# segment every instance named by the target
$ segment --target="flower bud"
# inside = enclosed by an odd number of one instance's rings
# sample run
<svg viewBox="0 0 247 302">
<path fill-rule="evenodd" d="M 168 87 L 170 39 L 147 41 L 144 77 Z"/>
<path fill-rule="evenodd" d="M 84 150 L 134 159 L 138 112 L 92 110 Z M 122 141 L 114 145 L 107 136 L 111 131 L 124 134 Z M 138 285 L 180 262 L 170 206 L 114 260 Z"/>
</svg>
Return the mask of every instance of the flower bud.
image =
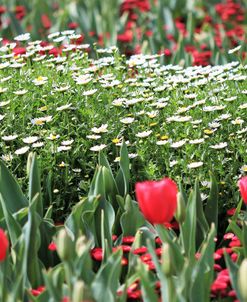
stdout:
<svg viewBox="0 0 247 302">
<path fill-rule="evenodd" d="M 247 300 L 247 285 L 246 281 L 247 271 L 247 258 L 245 259 L 244 259 L 240 266 L 238 273 L 238 283 L 240 292 L 243 299 L 243 302 L 246 302 Z"/>
<path fill-rule="evenodd" d="M 32 164 L 34 158 L 34 154 L 35 153 L 31 152 L 28 154 L 27 165 L 26 167 L 27 175 L 31 174 L 30 173 L 30 172 Z"/>
<path fill-rule="evenodd" d="M 58 234 L 58 236 L 56 242 L 57 248 L 57 252 L 59 256 L 61 259 L 66 261 L 67 260 L 71 257 L 73 250 L 73 243 L 71 239 L 67 233 L 65 229 L 61 229 Z"/>
<path fill-rule="evenodd" d="M 177 197 L 177 208 L 175 216 L 176 220 L 181 224 L 185 221 L 186 215 L 186 207 L 183 196 L 182 195 L 180 192 L 178 192 Z"/>
<path fill-rule="evenodd" d="M 162 247 L 162 269 L 164 274 L 168 277 L 170 277 L 173 273 L 172 253 L 170 245 L 168 243 L 164 243 Z"/>
<path fill-rule="evenodd" d="M 84 289 L 85 286 L 83 281 L 79 280 L 80 281 L 77 281 L 74 285 L 72 297 L 72 302 L 81 302 L 83 301 L 83 297 Z"/>
<path fill-rule="evenodd" d="M 76 242 L 76 247 L 75 247 L 77 255 L 79 256 L 77 257 L 81 257 L 87 248 L 87 240 L 86 236 L 83 235 L 79 237 Z"/>
</svg>

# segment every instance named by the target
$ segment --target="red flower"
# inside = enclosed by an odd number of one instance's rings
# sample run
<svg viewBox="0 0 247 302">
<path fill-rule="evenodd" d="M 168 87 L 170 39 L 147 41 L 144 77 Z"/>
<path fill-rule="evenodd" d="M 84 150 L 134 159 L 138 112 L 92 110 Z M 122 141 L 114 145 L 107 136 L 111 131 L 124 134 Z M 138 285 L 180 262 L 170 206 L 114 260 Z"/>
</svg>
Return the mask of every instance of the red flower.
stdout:
<svg viewBox="0 0 247 302">
<path fill-rule="evenodd" d="M 228 210 L 227 211 L 227 215 L 230 216 L 234 215 L 236 211 L 236 208 L 232 208 Z"/>
<path fill-rule="evenodd" d="M 79 26 L 78 23 L 74 22 L 70 22 L 68 25 L 68 28 L 71 29 L 75 29 Z"/>
<path fill-rule="evenodd" d="M 5 13 L 6 11 L 6 7 L 1 5 L 0 8 L 0 15 Z"/>
<path fill-rule="evenodd" d="M 140 208 L 144 216 L 150 223 L 157 224 L 162 224 L 171 221 L 176 210 L 177 206 L 177 194 L 178 190 L 175 182 L 168 178 L 164 178 L 159 181 L 147 181 L 136 183 L 136 196 L 139 203 Z"/>
<path fill-rule="evenodd" d="M 102 261 L 103 257 L 103 252 L 102 248 L 95 248 L 91 250 L 91 255 L 92 259 L 98 261 Z"/>
<path fill-rule="evenodd" d="M 8 238 L 7 237 L 5 233 L 1 228 L 0 230 L 0 262 L 5 260 L 9 244 Z"/>
<path fill-rule="evenodd" d="M 56 251 L 57 248 L 55 243 L 53 242 L 51 242 L 48 247 L 48 250 L 52 251 Z"/>
<path fill-rule="evenodd" d="M 122 243 L 127 244 L 132 244 L 134 242 L 135 238 L 134 236 L 125 236 L 127 237 L 123 237 L 122 242 Z"/>
<path fill-rule="evenodd" d="M 247 176 L 243 177 L 238 181 L 238 183 L 239 189 L 243 200 L 245 203 L 246 205 L 247 203 Z"/>
<path fill-rule="evenodd" d="M 15 47 L 13 50 L 14 55 L 16 56 L 26 54 L 26 48 L 22 47 Z"/>
<path fill-rule="evenodd" d="M 36 289 L 31 289 L 30 291 L 33 296 L 37 296 L 41 294 L 45 289 L 45 287 L 44 286 L 40 286 Z"/>
<path fill-rule="evenodd" d="M 41 22 L 44 28 L 46 29 L 50 29 L 52 25 L 50 19 L 46 14 L 42 14 L 41 17 Z"/>
</svg>

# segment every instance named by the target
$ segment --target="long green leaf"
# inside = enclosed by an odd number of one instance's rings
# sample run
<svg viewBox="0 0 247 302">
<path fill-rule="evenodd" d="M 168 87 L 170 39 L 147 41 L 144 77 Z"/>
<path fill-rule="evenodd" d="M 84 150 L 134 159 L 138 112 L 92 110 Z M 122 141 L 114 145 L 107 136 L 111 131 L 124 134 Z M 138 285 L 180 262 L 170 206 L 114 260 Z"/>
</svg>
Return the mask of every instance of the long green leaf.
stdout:
<svg viewBox="0 0 247 302">
<path fill-rule="evenodd" d="M 214 223 L 217 230 L 218 225 L 218 195 L 219 195 L 217 182 L 213 174 L 211 174 L 210 181 L 211 183 L 209 196 L 207 202 L 207 204 L 205 208 L 205 214 L 208 224 L 209 225 L 211 225 L 213 223 Z"/>
<path fill-rule="evenodd" d="M 2 196 L 3 200 L 6 205 L 6 207 L 12 214 L 23 208 L 28 206 L 28 202 L 21 189 L 19 185 L 15 179 L 11 174 L 7 168 L 1 160 L 0 162 L 0 192 Z M 1 210 L 0 212 L 0 216 L 1 214 Z"/>
</svg>

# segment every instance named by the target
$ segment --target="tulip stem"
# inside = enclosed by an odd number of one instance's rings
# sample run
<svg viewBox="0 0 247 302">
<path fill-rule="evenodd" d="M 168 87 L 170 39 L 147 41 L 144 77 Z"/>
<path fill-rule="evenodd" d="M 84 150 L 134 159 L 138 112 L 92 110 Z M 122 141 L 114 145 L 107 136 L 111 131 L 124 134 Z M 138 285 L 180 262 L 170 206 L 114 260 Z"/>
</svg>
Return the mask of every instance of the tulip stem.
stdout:
<svg viewBox="0 0 247 302">
<path fill-rule="evenodd" d="M 72 285 L 73 275 L 71 271 L 70 263 L 67 261 L 64 262 L 65 278 L 68 286 L 69 292 L 69 297 L 72 298 L 73 288 L 72 290 Z"/>
<path fill-rule="evenodd" d="M 168 286 L 168 290 L 169 302 L 172 302 L 176 299 L 174 299 L 176 296 L 176 292 L 174 286 L 173 279 L 172 281 L 172 276 L 171 276 L 167 278 Z"/>
</svg>

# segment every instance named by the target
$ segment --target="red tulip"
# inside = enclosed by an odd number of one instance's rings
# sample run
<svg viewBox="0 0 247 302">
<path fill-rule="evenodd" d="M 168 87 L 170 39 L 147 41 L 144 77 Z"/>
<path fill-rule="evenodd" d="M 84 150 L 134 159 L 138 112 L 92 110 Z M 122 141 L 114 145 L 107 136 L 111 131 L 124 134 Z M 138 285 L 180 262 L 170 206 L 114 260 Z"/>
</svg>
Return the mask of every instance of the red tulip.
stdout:
<svg viewBox="0 0 247 302">
<path fill-rule="evenodd" d="M 5 233 L 1 228 L 0 230 L 0 262 L 5 260 L 9 244 L 8 238 L 7 237 Z"/>
<path fill-rule="evenodd" d="M 175 182 L 168 178 L 164 178 L 159 181 L 147 181 L 136 183 L 135 190 L 136 188 L 136 196 L 139 203 L 140 208 L 144 216 L 150 223 L 155 224 L 161 224 L 166 223 L 171 221 L 176 210 L 177 206 L 177 194 L 178 190 L 177 186 Z"/>
<path fill-rule="evenodd" d="M 238 184 L 242 198 L 246 205 L 247 203 L 247 176 L 243 177 L 238 181 Z"/>
</svg>

